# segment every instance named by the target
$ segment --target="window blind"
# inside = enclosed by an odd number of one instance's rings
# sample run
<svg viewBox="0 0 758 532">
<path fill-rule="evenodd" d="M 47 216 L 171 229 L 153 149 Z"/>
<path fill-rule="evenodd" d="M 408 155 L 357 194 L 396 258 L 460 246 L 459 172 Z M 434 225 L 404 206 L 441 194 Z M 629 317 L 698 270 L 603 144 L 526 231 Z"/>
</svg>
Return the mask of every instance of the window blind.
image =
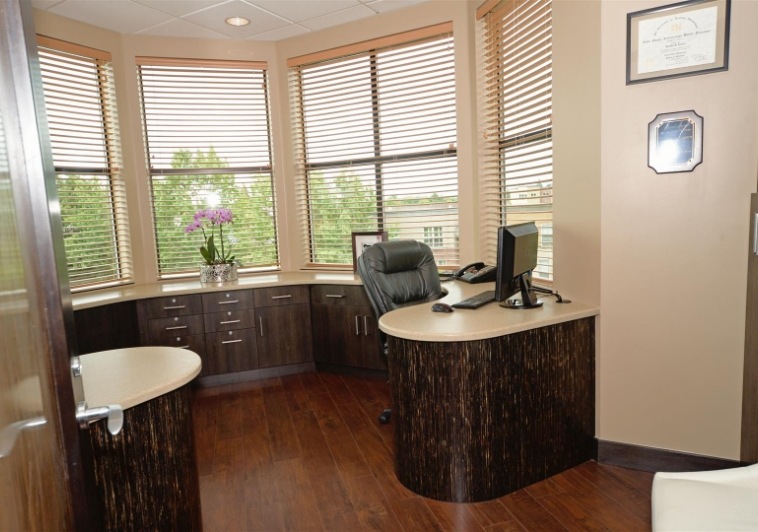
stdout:
<svg viewBox="0 0 758 532">
<path fill-rule="evenodd" d="M 44 93 L 63 228 L 65 252 L 70 286 L 75 291 L 133 282 L 124 185 L 121 176 L 121 158 L 113 75 L 109 53 L 39 36 L 39 54 Z"/>
<path fill-rule="evenodd" d="M 424 241 L 433 246 L 438 265 L 458 265 L 458 176 L 453 37 L 450 24 L 446 24 L 289 60 L 295 154 L 297 170 L 299 220 L 303 231 L 304 254 L 306 267 L 347 267 L 352 265 L 351 232 L 386 231 L 390 239 L 408 238 Z"/>
<path fill-rule="evenodd" d="M 496 260 L 498 226 L 534 221 L 539 230 L 538 268 L 533 272 L 534 278 L 550 282 L 553 278 L 553 230 L 552 103 L 552 5 L 550 0 L 503 0 L 486 2 L 478 11 L 480 94 L 480 206 L 484 256 L 486 261 L 492 262 Z"/>
<path fill-rule="evenodd" d="M 231 209 L 234 223 L 223 231 L 232 246 L 233 254 L 242 265 L 240 272 L 279 268 L 279 263 L 271 157 L 269 100 L 266 63 L 260 62 L 180 60 L 140 57 L 136 60 L 140 84 L 144 133 L 151 187 L 154 229 L 156 238 L 159 278 L 195 273 L 202 262 L 199 249 L 203 242 L 200 233 L 185 234 L 184 230 L 197 211 L 209 208 Z"/>
</svg>

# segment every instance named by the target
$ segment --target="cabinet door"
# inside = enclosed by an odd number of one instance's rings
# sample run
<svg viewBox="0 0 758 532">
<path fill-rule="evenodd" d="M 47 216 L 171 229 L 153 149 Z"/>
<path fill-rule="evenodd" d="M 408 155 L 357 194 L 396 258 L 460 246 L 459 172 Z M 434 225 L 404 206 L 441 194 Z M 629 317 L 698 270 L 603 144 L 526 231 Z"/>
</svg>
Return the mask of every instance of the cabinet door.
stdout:
<svg viewBox="0 0 758 532">
<path fill-rule="evenodd" d="M 333 364 L 348 365 L 347 354 L 354 346 L 356 333 L 345 326 L 349 323 L 352 314 L 349 307 L 318 304 L 312 306 L 313 349 L 314 349 L 314 361 Z"/>
<path fill-rule="evenodd" d="M 256 309 L 258 361 L 261 368 L 313 361 L 310 307 L 306 304 L 270 306 Z"/>
<path fill-rule="evenodd" d="M 258 362 L 255 329 L 240 329 L 206 334 L 206 355 L 203 360 L 202 376 L 237 372 L 258 368 Z"/>
<path fill-rule="evenodd" d="M 358 348 L 359 352 L 359 366 L 371 369 L 387 370 L 387 363 L 382 353 L 382 348 L 377 320 L 374 318 L 373 311 L 370 307 L 355 307 L 354 311 L 361 325 L 360 344 Z"/>
</svg>

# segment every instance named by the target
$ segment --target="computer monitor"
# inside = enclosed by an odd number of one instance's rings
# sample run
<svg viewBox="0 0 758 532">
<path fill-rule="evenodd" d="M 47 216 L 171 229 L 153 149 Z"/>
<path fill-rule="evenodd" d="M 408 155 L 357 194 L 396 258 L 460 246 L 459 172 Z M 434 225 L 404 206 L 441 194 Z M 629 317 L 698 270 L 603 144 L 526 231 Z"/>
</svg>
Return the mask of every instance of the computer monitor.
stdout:
<svg viewBox="0 0 758 532">
<path fill-rule="evenodd" d="M 542 303 L 531 289 L 531 271 L 537 267 L 538 231 L 534 222 L 498 227 L 497 273 L 495 291 L 495 298 L 504 308 L 523 309 L 539 307 Z M 510 298 L 519 293 L 522 299 Z"/>
</svg>

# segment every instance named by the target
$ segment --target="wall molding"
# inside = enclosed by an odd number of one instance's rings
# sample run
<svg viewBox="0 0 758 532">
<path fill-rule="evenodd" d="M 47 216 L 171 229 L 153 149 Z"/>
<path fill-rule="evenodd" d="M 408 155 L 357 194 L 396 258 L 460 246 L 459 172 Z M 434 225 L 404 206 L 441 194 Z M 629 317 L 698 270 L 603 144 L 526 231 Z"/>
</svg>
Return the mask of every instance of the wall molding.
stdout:
<svg viewBox="0 0 758 532">
<path fill-rule="evenodd" d="M 655 472 L 661 471 L 674 472 L 699 471 L 733 468 L 745 465 L 740 461 L 657 448 L 609 441 L 597 440 L 597 462 L 637 470 Z"/>
</svg>

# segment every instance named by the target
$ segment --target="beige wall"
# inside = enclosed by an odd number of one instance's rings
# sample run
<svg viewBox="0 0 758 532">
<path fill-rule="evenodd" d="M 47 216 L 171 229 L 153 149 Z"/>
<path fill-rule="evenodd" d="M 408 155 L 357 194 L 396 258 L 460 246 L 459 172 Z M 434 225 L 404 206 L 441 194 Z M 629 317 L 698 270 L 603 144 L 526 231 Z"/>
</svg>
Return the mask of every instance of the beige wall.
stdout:
<svg viewBox="0 0 758 532">
<path fill-rule="evenodd" d="M 758 1 L 733 0 L 729 72 L 625 86 L 626 13 L 661 5 L 657 2 L 603 0 L 602 5 L 601 131 L 602 135 L 601 180 L 601 302 L 600 353 L 598 380 L 598 437 L 605 439 L 734 459 L 739 457 L 749 195 L 756 190 L 758 151 L 758 71 L 755 67 L 755 54 L 758 49 Z M 646 166 L 647 125 L 658 113 L 693 109 L 704 118 L 704 162 L 691 173 L 657 174 Z"/>
<path fill-rule="evenodd" d="M 624 82 L 626 13 L 657 4 L 644 2 L 609 0 L 554 0 L 555 280 L 563 295 L 601 305 L 598 333 L 597 436 L 603 439 L 731 458 L 738 458 L 745 292 L 745 258 L 749 193 L 756 189 L 758 73 L 750 62 L 758 41 L 749 21 L 758 19 L 758 2 L 735 0 L 730 72 L 627 87 Z M 480 247 L 477 212 L 475 21 L 472 13 L 479 0 L 435 0 L 406 10 L 276 43 L 124 37 L 36 11 L 38 32 L 112 51 L 116 68 L 134 246 L 138 264 L 138 282 L 154 282 L 155 269 L 133 58 L 142 55 L 268 60 L 271 68 L 274 152 L 282 262 L 286 270 L 301 266 L 301 238 L 294 209 L 293 162 L 291 156 L 286 61 L 288 57 L 446 21 L 453 21 L 456 50 L 462 262 L 477 259 Z M 657 175 L 646 166 L 647 123 L 658 113 L 692 108 L 705 117 L 704 163 L 692 173 Z"/>
</svg>

